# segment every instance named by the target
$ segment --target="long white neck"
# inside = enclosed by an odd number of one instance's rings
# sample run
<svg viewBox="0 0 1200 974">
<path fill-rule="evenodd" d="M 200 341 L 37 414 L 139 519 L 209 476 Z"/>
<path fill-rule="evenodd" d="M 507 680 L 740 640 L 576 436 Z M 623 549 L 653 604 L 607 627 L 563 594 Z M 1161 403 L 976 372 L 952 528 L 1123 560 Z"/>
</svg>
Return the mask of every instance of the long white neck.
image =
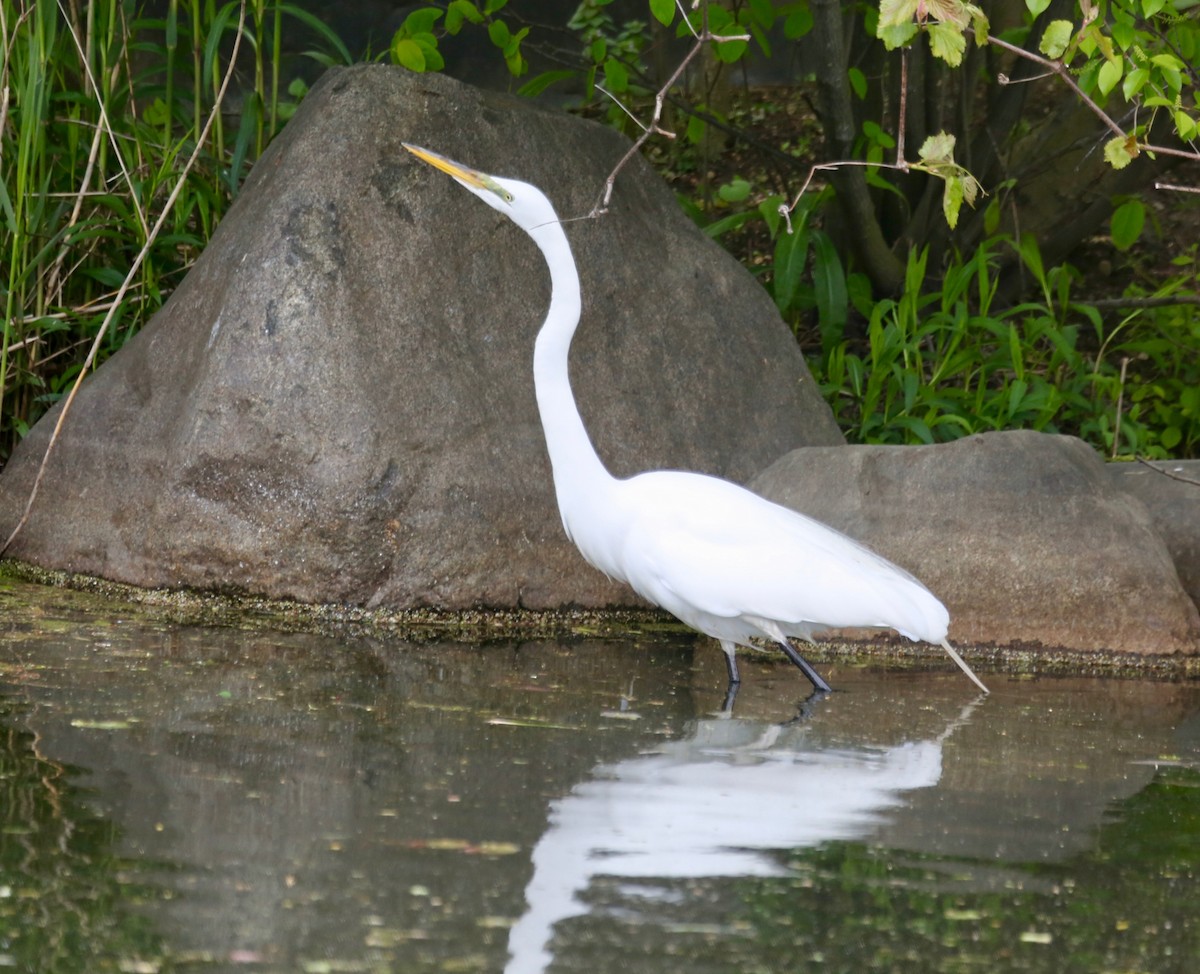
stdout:
<svg viewBox="0 0 1200 974">
<path fill-rule="evenodd" d="M 596 510 L 613 481 L 594 449 L 581 418 L 570 386 L 568 360 L 571 341 L 579 321 L 581 310 L 580 283 L 567 239 L 559 222 L 551 222 L 533 229 L 530 235 L 544 255 L 551 276 L 551 302 L 545 321 L 537 337 L 534 354 L 534 376 L 537 401 L 552 469 L 558 503 L 567 533 L 582 547 L 584 524 L 588 521 L 587 512 Z"/>
</svg>

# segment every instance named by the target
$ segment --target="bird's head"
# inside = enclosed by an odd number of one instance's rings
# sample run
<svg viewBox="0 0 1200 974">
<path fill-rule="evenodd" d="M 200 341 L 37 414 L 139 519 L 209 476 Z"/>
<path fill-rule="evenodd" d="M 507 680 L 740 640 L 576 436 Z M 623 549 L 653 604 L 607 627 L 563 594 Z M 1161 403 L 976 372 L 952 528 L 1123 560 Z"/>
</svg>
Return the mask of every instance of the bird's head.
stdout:
<svg viewBox="0 0 1200 974">
<path fill-rule="evenodd" d="M 407 150 L 429 164 L 453 177 L 456 181 L 492 207 L 506 216 L 528 233 L 548 224 L 557 223 L 558 218 L 549 201 L 537 188 L 521 181 L 492 176 L 468 167 L 429 150 L 407 143 L 402 143 Z"/>
</svg>

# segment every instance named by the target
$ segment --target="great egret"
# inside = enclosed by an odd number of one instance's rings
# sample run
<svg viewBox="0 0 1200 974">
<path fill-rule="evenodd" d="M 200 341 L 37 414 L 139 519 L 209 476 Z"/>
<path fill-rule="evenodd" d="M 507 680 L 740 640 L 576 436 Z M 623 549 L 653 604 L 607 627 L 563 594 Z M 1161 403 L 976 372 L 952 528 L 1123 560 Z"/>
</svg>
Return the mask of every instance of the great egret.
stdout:
<svg viewBox="0 0 1200 974">
<path fill-rule="evenodd" d="M 987 689 L 946 640 L 950 615 L 941 603 L 911 575 L 841 533 L 725 480 L 687 471 L 651 471 L 625 479 L 613 478 L 597 455 L 581 419 L 569 384 L 568 353 L 581 313 L 580 282 L 569 244 L 553 206 L 540 190 L 524 182 L 487 175 L 424 148 L 404 143 L 406 150 L 445 173 L 525 231 L 542 252 L 551 275 L 551 304 L 534 346 L 534 384 L 561 517 L 566 533 L 589 563 L 699 631 L 717 639 L 725 653 L 731 691 L 740 681 L 735 653 L 754 636 L 773 640 L 821 693 L 830 687 L 789 642 L 788 636 L 811 641 L 814 633 L 831 628 L 893 628 L 910 639 L 938 643 L 986 694 Z"/>
</svg>

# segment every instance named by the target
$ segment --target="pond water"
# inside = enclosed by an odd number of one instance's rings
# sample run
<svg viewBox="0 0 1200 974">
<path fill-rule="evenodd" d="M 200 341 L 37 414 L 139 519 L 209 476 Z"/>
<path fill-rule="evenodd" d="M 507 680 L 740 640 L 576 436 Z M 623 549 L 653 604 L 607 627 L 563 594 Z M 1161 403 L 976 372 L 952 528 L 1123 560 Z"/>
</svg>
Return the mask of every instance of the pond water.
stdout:
<svg viewBox="0 0 1200 974">
<path fill-rule="evenodd" d="M 248 631 L 151 621 L 85 595 L 0 582 L 0 972 L 476 972 L 659 972 L 903 971 L 1189 972 L 1200 951 L 1200 684 L 1146 680 L 984 675 L 994 693 L 984 700 L 950 663 L 928 671 L 838 661 L 821 665 L 836 692 L 806 701 L 807 683 L 790 666 L 748 661 L 734 713 L 723 716 L 724 662 L 715 645 L 683 639 L 504 642 L 483 646 Z"/>
</svg>

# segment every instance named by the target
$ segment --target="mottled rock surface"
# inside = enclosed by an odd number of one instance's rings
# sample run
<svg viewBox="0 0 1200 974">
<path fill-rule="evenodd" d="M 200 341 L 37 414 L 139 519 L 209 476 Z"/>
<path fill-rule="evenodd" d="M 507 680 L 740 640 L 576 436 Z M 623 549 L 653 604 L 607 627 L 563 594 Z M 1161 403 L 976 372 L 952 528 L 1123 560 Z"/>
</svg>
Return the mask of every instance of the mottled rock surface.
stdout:
<svg viewBox="0 0 1200 974">
<path fill-rule="evenodd" d="M 966 644 L 1040 643 L 1048 647 L 1164 654 L 1200 652 L 1200 617 L 1180 582 L 1171 554 L 1144 505 L 1124 490 L 1114 489 L 1111 476 L 1094 450 L 1075 438 L 1022 431 L 984 434 L 930 447 L 861 446 L 799 449 L 782 458 L 750 484 L 771 499 L 808 514 L 864 542 L 917 576 L 945 603 L 951 614 L 950 638 Z"/>
<path fill-rule="evenodd" d="M 1156 461 L 1150 465 L 1139 463 L 1110 463 L 1107 468 L 1116 485 L 1132 494 L 1143 502 L 1171 554 L 1183 586 L 1195 603 L 1200 604 L 1200 461 Z"/>
</svg>

